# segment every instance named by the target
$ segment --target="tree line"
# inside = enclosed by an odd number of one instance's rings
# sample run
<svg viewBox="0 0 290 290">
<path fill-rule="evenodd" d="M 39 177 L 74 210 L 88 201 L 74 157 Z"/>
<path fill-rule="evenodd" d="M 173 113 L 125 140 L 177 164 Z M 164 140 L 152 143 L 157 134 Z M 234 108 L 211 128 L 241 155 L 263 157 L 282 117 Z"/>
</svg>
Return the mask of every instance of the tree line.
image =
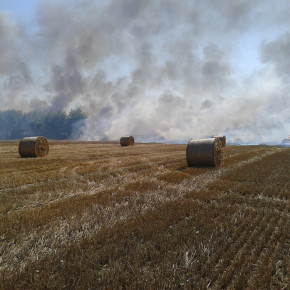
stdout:
<svg viewBox="0 0 290 290">
<path fill-rule="evenodd" d="M 78 139 L 81 133 L 78 126 L 86 119 L 86 114 L 80 109 L 73 109 L 69 113 L 61 112 L 54 112 L 32 111 L 27 113 L 19 110 L 8 110 L 0 111 L 0 140 L 11 140 L 20 139 L 27 136 L 43 136 L 50 139 L 56 139 L 60 140 L 67 139 Z"/>
</svg>

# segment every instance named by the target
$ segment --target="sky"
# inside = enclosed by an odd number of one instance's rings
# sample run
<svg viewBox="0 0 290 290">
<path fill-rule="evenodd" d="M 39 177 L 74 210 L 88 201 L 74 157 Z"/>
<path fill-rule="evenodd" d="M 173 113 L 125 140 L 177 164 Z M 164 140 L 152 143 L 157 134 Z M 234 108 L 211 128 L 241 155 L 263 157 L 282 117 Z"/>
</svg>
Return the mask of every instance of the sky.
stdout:
<svg viewBox="0 0 290 290">
<path fill-rule="evenodd" d="M 28 22 L 32 21 L 35 11 L 36 5 L 38 1 L 39 0 L 27 0 L 23 1 L 15 0 L 1 0 L 0 3 L 0 11 L 4 11 L 9 14 L 15 20 L 23 22 Z"/>
<path fill-rule="evenodd" d="M 88 116 L 85 122 L 75 125 L 84 140 L 115 140 L 124 135 L 133 135 L 137 141 L 179 141 L 186 142 L 191 138 L 204 138 L 213 135 L 226 135 L 228 140 L 240 139 L 247 143 L 280 142 L 290 134 L 290 0 L 259 0 L 255 1 L 243 0 L 230 1 L 224 0 L 183 0 L 101 0 L 97 1 L 83 0 L 38 0 L 16 1 L 0 0 L 0 90 L 1 110 L 13 109 L 27 111 L 35 110 L 52 111 L 67 111 L 80 107 Z"/>
</svg>

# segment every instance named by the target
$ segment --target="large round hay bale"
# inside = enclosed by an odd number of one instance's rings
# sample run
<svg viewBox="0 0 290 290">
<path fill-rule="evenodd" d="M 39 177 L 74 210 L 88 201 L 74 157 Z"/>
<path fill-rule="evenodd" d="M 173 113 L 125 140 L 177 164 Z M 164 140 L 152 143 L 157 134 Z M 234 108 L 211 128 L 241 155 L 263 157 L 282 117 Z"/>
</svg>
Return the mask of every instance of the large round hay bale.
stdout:
<svg viewBox="0 0 290 290">
<path fill-rule="evenodd" d="M 134 137 L 132 136 L 123 136 L 125 137 L 121 137 L 120 140 L 120 144 L 121 146 L 125 146 L 134 145 Z"/>
<path fill-rule="evenodd" d="M 21 157 L 42 157 L 47 155 L 49 151 L 49 146 L 48 142 L 46 138 L 41 136 L 39 137 L 26 137 L 20 140 L 19 147 L 19 153 Z"/>
<path fill-rule="evenodd" d="M 216 138 L 220 140 L 222 144 L 223 147 L 227 146 L 226 145 L 226 136 L 212 136 L 212 138 Z"/>
<path fill-rule="evenodd" d="M 192 139 L 189 141 L 187 146 L 186 153 L 187 162 L 189 167 L 198 166 L 220 166 L 222 159 L 223 156 L 222 147 L 221 141 L 218 139 L 211 138 L 207 139 L 200 139 L 196 140 Z"/>
</svg>

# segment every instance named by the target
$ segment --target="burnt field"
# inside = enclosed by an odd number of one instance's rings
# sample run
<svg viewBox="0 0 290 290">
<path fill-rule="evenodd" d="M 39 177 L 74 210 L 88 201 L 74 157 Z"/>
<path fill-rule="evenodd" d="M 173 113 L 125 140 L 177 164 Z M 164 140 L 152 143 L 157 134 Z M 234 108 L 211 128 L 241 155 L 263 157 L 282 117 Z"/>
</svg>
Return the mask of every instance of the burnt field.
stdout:
<svg viewBox="0 0 290 290">
<path fill-rule="evenodd" d="M 290 186 L 290 148 L 259 146 L 229 146 L 224 149 L 223 165 L 218 168 L 199 167 L 187 168 L 185 154 L 186 145 L 146 144 L 124 147 L 116 143 L 78 142 L 50 142 L 50 154 L 43 158 L 20 158 L 18 152 L 18 142 L 0 142 L 0 288 L 5 289 L 74 288 L 143 289 L 162 288 L 201 289 L 209 288 L 290 289 L 290 210 L 289 206 Z"/>
</svg>

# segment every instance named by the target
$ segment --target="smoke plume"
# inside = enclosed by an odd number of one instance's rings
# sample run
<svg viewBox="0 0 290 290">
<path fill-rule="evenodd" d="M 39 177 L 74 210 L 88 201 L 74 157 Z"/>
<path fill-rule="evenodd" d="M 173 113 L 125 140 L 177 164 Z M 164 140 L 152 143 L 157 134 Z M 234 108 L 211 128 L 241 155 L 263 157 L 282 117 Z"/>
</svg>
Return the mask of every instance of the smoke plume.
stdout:
<svg viewBox="0 0 290 290">
<path fill-rule="evenodd" d="M 238 137 L 248 142 L 279 142 L 290 134 L 290 99 L 289 95 L 290 55 L 290 2 L 285 0 L 229 1 L 221 0 L 187 1 L 123 0 L 97 1 L 81 0 L 67 1 L 39 0 L 34 15 L 33 26 L 21 23 L 10 14 L 0 10 L 0 94 L 2 109 L 66 111 L 79 107 L 88 115 L 86 122 L 76 129 L 82 131 L 82 140 L 116 140 L 123 135 L 133 135 L 136 141 L 186 141 L 192 137 L 196 138 L 219 134 L 227 135 L 229 139 Z"/>
</svg>

